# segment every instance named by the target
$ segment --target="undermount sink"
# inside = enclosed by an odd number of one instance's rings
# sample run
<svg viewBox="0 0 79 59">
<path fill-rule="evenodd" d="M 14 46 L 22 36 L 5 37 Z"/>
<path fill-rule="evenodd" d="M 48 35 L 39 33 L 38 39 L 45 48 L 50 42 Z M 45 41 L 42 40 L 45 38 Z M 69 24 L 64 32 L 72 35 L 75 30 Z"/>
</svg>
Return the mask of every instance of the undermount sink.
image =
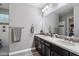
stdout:
<svg viewBox="0 0 79 59">
<path fill-rule="evenodd" d="M 75 46 L 74 42 L 69 41 L 65 40 L 57 40 L 57 42 L 64 44 L 62 45 L 74 46 Z"/>
</svg>

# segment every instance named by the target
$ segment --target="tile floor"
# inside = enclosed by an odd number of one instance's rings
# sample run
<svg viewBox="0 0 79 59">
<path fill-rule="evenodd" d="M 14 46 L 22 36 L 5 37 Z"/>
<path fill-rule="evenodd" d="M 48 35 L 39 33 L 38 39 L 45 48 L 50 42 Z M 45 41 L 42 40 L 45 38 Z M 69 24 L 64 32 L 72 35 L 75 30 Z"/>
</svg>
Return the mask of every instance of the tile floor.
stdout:
<svg viewBox="0 0 79 59">
<path fill-rule="evenodd" d="M 9 47 L 5 46 L 7 47 L 4 47 L 0 48 L 0 56 L 8 56 L 9 54 Z"/>
<path fill-rule="evenodd" d="M 39 56 L 41 55 L 37 52 L 39 51 L 34 50 L 32 51 L 24 52 L 17 54 L 11 56 Z"/>
</svg>

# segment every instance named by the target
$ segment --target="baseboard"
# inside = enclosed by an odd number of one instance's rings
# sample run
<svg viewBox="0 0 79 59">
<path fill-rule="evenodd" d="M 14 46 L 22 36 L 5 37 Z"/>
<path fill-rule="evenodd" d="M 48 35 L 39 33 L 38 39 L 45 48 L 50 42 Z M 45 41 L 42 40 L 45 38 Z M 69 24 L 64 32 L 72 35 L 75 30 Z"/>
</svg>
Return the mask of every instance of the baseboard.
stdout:
<svg viewBox="0 0 79 59">
<path fill-rule="evenodd" d="M 19 53 L 26 52 L 36 49 L 34 48 L 30 48 L 22 50 L 21 50 L 9 53 L 9 56 L 11 56 Z"/>
</svg>

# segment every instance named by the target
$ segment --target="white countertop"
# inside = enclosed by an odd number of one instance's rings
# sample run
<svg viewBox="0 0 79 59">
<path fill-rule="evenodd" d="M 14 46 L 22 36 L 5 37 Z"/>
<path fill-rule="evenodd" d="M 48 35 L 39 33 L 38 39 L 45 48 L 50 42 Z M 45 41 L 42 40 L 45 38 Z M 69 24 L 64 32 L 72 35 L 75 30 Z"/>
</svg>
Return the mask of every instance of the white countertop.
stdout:
<svg viewBox="0 0 79 59">
<path fill-rule="evenodd" d="M 34 35 L 37 36 L 47 41 L 60 47 L 73 53 L 79 55 L 79 43 L 77 42 L 73 42 L 66 40 L 54 37 L 51 38 L 50 36 L 40 35 Z"/>
</svg>

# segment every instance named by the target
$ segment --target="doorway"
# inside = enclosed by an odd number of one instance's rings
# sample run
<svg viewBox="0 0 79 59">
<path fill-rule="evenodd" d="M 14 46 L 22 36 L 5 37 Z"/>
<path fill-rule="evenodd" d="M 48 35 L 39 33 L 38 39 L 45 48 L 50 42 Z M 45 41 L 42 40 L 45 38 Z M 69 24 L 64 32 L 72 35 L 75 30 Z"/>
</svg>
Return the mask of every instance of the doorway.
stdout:
<svg viewBox="0 0 79 59">
<path fill-rule="evenodd" d="M 9 4 L 7 3 L 1 3 L 0 6 L 0 56 L 5 56 L 9 55 Z"/>
<path fill-rule="evenodd" d="M 74 17 L 73 16 L 69 16 L 68 18 L 67 16 L 67 35 L 70 36 L 74 35 L 74 31 L 73 32 L 74 28 Z M 73 33 L 73 34 L 71 33 L 72 31 Z"/>
</svg>

